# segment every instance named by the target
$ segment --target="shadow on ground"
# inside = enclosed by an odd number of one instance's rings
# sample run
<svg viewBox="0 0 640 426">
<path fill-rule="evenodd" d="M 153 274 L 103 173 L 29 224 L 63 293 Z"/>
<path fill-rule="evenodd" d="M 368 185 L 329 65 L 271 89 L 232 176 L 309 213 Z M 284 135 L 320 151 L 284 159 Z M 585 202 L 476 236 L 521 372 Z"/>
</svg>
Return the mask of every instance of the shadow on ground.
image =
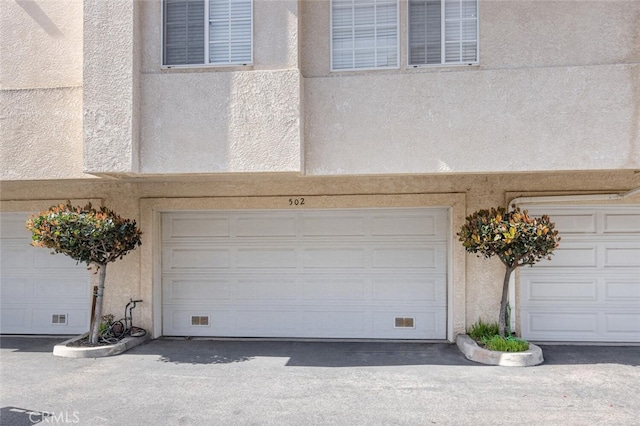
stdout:
<svg viewBox="0 0 640 426">
<path fill-rule="evenodd" d="M 555 365 L 601 364 L 617 364 L 633 366 L 640 366 L 640 346 L 593 346 L 571 345 L 539 345 L 542 349 L 545 360 L 544 364 Z"/>
<path fill-rule="evenodd" d="M 30 337 L 22 336 L 4 335 L 0 337 L 0 348 L 4 350 L 9 350 L 15 352 L 48 352 L 52 353 L 54 346 L 68 339 L 68 336 L 46 336 Z"/>
<path fill-rule="evenodd" d="M 51 415 L 50 413 L 40 412 L 38 411 L 15 407 L 2 407 L 0 410 L 0 426 L 29 426 L 42 423 L 42 421 L 46 421 Z"/>
<path fill-rule="evenodd" d="M 162 362 L 198 364 L 214 364 L 244 362 L 260 357 L 288 358 L 287 366 L 293 367 L 300 366 L 335 367 L 368 366 L 421 365 L 463 365 L 467 366 L 478 365 L 466 359 L 454 344 L 442 343 L 364 342 L 301 342 L 279 341 L 234 341 L 159 339 L 133 349 L 126 354 L 133 355 L 159 355 Z"/>
</svg>

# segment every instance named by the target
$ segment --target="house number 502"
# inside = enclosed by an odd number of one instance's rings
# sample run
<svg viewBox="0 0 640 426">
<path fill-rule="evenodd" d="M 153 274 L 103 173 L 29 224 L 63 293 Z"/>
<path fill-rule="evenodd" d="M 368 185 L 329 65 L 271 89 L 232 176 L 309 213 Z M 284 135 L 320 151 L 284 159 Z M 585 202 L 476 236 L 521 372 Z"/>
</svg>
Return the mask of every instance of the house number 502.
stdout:
<svg viewBox="0 0 640 426">
<path fill-rule="evenodd" d="M 300 206 L 305 204 L 305 199 L 303 198 L 289 198 L 288 203 L 289 201 L 289 206 Z"/>
</svg>

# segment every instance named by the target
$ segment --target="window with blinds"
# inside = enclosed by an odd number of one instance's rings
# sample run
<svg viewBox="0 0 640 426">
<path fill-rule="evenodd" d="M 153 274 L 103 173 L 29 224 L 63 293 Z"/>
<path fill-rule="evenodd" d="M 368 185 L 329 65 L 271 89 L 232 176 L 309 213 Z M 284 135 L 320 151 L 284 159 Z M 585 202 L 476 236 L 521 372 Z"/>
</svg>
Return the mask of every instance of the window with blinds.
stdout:
<svg viewBox="0 0 640 426">
<path fill-rule="evenodd" d="M 409 0 L 408 23 L 408 57 L 408 63 L 413 66 L 443 64 L 469 64 L 478 62 L 478 23 L 477 0 Z"/>
<path fill-rule="evenodd" d="M 252 63 L 252 24 L 253 4 L 252 0 L 163 0 L 163 32 L 164 38 L 163 65 L 246 65 Z"/>
<path fill-rule="evenodd" d="M 332 0 L 331 5 L 331 70 L 340 70 L 386 68 L 395 68 L 399 67 L 398 9 L 399 5 L 397 0 Z"/>
</svg>

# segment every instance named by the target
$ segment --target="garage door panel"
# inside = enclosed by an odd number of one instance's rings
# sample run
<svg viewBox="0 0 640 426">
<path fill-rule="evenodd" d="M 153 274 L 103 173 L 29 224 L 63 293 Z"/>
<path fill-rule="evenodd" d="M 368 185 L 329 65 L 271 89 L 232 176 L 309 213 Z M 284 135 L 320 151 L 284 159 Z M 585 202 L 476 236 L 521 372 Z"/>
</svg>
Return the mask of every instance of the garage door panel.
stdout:
<svg viewBox="0 0 640 426">
<path fill-rule="evenodd" d="M 31 280 L 24 276 L 19 276 L 4 274 L 1 277 L 2 285 L 0 292 L 0 299 L 3 303 L 3 304 L 11 302 L 20 302 L 33 297 L 33 285 Z"/>
<path fill-rule="evenodd" d="M 203 217 L 202 215 L 190 214 L 181 214 L 183 215 L 167 217 L 163 222 L 162 227 L 163 239 L 171 241 L 179 241 L 185 239 L 193 239 L 200 240 L 212 238 L 227 238 L 231 235 L 230 226 L 230 219 L 225 217 Z"/>
<path fill-rule="evenodd" d="M 0 311 L 0 316 L 2 320 L 2 325 L 3 333 L 19 333 L 31 329 L 30 314 L 30 309 L 26 307 L 17 307 L 3 307 Z"/>
<path fill-rule="evenodd" d="M 577 244 L 565 243 L 555 250 L 551 260 L 544 260 L 536 267 L 541 268 L 555 268 L 553 269 L 572 267 L 590 267 L 594 268 L 598 266 L 598 252 L 597 247 L 584 244 Z"/>
<path fill-rule="evenodd" d="M 606 233 L 640 234 L 640 214 L 630 214 L 608 213 L 604 213 L 604 227 L 603 232 Z"/>
<path fill-rule="evenodd" d="M 40 270 L 45 270 L 49 269 L 53 270 L 64 269 L 86 269 L 87 268 L 86 264 L 80 264 L 68 256 L 61 254 L 51 254 L 50 249 L 35 248 L 33 255 L 33 268 Z"/>
<path fill-rule="evenodd" d="M 273 309 L 266 309 L 257 307 L 252 309 L 250 308 L 239 309 L 234 312 L 236 318 L 237 330 L 238 335 L 248 337 L 263 336 L 269 332 L 278 337 L 295 335 L 295 331 L 299 326 L 299 318 L 296 309 L 285 309 L 281 308 L 277 309 L 274 305 Z"/>
<path fill-rule="evenodd" d="M 420 249 L 404 248 L 379 248 L 374 249 L 373 260 L 373 268 L 436 268 L 437 263 L 436 258 L 436 250 L 431 248 Z"/>
<path fill-rule="evenodd" d="M 545 280 L 527 279 L 523 284 L 523 288 L 527 296 L 525 304 L 532 304 L 538 302 L 546 303 L 553 302 L 559 302 L 564 303 L 571 300 L 578 301 L 591 301 L 596 302 L 598 299 L 598 290 L 597 292 L 598 282 L 594 279 L 589 279 L 577 280 L 568 278 L 564 280 Z"/>
<path fill-rule="evenodd" d="M 374 334 L 383 335 L 389 338 L 408 339 L 420 338 L 419 336 L 430 336 L 431 339 L 446 339 L 446 315 L 442 310 L 436 309 L 428 310 L 417 308 L 413 310 L 394 311 L 382 310 L 373 311 L 373 328 Z M 398 327 L 396 320 L 398 318 L 410 319 L 413 323 L 413 327 Z"/>
<path fill-rule="evenodd" d="M 33 260 L 35 248 L 29 246 L 28 242 L 2 241 L 0 248 L 0 266 L 3 271 L 18 270 L 28 268 L 32 268 L 34 264 Z"/>
<path fill-rule="evenodd" d="M 172 331 L 166 335 L 187 336 L 205 336 L 224 335 L 234 328 L 231 325 L 233 313 L 228 309 L 218 306 L 214 310 L 211 306 L 194 307 L 188 310 L 177 308 L 169 308 L 164 310 L 163 315 L 163 329 Z"/>
<path fill-rule="evenodd" d="M 264 217 L 241 217 L 236 220 L 236 235 L 239 237 L 253 237 L 257 238 L 264 237 L 296 237 L 296 221 L 294 217 L 283 217 L 272 215 Z"/>
<path fill-rule="evenodd" d="M 14 307 L 2 309 L 2 321 L 3 333 L 12 334 L 61 334 L 65 335 L 78 334 L 87 331 L 89 320 L 88 310 L 83 306 L 74 306 L 76 307 L 62 306 L 56 307 L 36 305 L 19 305 Z"/>
<path fill-rule="evenodd" d="M 604 246 L 604 268 L 610 268 L 627 267 L 636 269 L 640 274 L 640 244 L 633 246 L 628 244 L 615 246 L 608 244 Z"/>
<path fill-rule="evenodd" d="M 442 222 L 438 220 L 441 217 L 437 215 L 419 216 L 398 214 L 398 215 L 383 217 L 372 217 L 372 236 L 412 236 L 435 237 L 443 237 L 446 235 L 443 232 L 446 228 Z"/>
<path fill-rule="evenodd" d="M 627 313 L 606 313 L 605 315 L 606 333 L 628 333 L 631 338 L 640 333 L 640 312 L 629 312 Z"/>
<path fill-rule="evenodd" d="M 86 278 L 82 276 L 76 278 L 60 276 L 49 276 L 48 278 L 35 280 L 33 283 L 33 296 L 35 301 L 54 301 L 70 303 L 90 304 L 90 289 L 86 282 Z"/>
<path fill-rule="evenodd" d="M 308 278 L 302 277 L 302 296 L 303 300 L 312 301 L 346 301 L 350 302 L 366 300 L 369 293 L 370 295 L 370 281 L 364 277 L 358 278 L 350 278 L 326 276 L 322 278 Z"/>
<path fill-rule="evenodd" d="M 165 301 L 170 302 L 184 302 L 206 300 L 214 301 L 217 300 L 227 300 L 231 298 L 230 293 L 230 285 L 229 280 L 209 278 L 195 278 L 191 279 L 185 278 L 165 278 L 163 290 Z"/>
<path fill-rule="evenodd" d="M 592 333 L 595 335 L 597 330 L 598 316 L 597 312 L 588 313 L 582 312 L 558 312 L 554 313 L 544 312 L 534 312 L 528 312 L 528 329 L 530 333 L 548 332 L 567 335 L 573 332 L 588 333 Z"/>
<path fill-rule="evenodd" d="M 569 211 L 554 211 L 552 214 L 552 220 L 555 224 L 557 229 L 561 229 L 563 234 L 591 234 L 597 232 L 597 225 L 598 217 L 596 212 L 578 213 L 573 213 Z M 543 215 L 548 213 L 539 213 Z"/>
<path fill-rule="evenodd" d="M 389 276 L 382 278 L 375 277 L 373 280 L 373 300 L 384 301 L 419 301 L 443 304 L 446 302 L 446 276 L 422 277 L 410 278 L 412 277 L 397 277 Z"/>
<path fill-rule="evenodd" d="M 327 247 L 326 248 L 310 249 L 303 249 L 303 268 L 326 268 L 356 269 L 364 269 L 366 266 L 365 258 L 366 250 L 363 248 L 353 248 Z"/>
<path fill-rule="evenodd" d="M 629 276 L 625 279 L 616 277 L 605 280 L 605 291 L 604 293 L 606 301 L 617 302 L 621 302 L 619 301 L 635 304 L 640 311 L 640 278 L 637 276 Z"/>
<path fill-rule="evenodd" d="M 332 215 L 331 217 L 313 216 L 304 215 L 302 219 L 302 235 L 305 237 L 324 237 L 331 236 L 354 237 L 364 237 L 366 233 L 365 229 L 367 224 L 366 219 L 362 216 L 340 216 Z"/>
<path fill-rule="evenodd" d="M 170 270 L 193 269 L 229 269 L 231 265 L 230 260 L 231 257 L 229 249 L 199 248 L 168 248 L 163 254 L 163 268 Z"/>
<path fill-rule="evenodd" d="M 302 315 L 303 319 L 303 329 L 312 336 L 323 337 L 335 336 L 337 332 L 342 337 L 361 336 L 370 335 L 371 333 L 367 332 L 365 324 L 370 324 L 368 313 L 364 310 L 358 311 L 342 311 L 329 309 L 327 310 L 305 311 Z"/>
<path fill-rule="evenodd" d="M 236 250 L 235 256 L 237 262 L 235 266 L 239 269 L 254 269 L 261 268 L 274 270 L 289 269 L 296 269 L 298 262 L 298 257 L 295 249 L 261 248 L 252 249 L 246 248 Z"/>
<path fill-rule="evenodd" d="M 251 301 L 258 300 L 264 301 L 281 300 L 298 300 L 299 286 L 296 285 L 296 279 L 273 279 L 256 277 L 252 279 L 238 279 L 235 285 L 235 299 Z"/>
</svg>

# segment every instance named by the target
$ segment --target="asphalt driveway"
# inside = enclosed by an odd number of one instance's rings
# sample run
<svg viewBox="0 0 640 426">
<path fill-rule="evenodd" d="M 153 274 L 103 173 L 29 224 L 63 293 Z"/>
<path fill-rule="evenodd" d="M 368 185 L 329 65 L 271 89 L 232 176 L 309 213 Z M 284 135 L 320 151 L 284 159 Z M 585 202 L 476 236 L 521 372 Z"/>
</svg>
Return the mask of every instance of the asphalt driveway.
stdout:
<svg viewBox="0 0 640 426">
<path fill-rule="evenodd" d="M 525 368 L 484 366 L 467 361 L 454 345 L 418 343 L 363 343 L 176 340 L 155 340 L 115 357 L 91 359 L 72 359 L 55 357 L 51 354 L 54 345 L 63 339 L 4 337 L 0 340 L 0 424 L 16 426 L 39 424 L 123 425 L 298 425 L 320 424 L 341 425 L 491 425 L 514 424 L 571 425 L 640 425 L 640 347 L 564 346 L 542 346 L 546 360 L 543 365 Z"/>
</svg>

